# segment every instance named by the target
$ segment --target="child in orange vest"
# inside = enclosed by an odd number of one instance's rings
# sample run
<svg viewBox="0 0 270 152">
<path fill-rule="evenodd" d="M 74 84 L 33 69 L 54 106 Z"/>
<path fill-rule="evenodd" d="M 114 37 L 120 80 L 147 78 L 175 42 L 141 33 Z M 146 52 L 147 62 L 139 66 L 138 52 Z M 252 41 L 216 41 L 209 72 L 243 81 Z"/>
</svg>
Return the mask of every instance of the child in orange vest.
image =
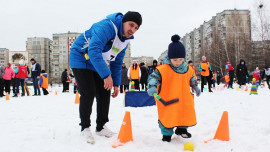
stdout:
<svg viewBox="0 0 270 152">
<path fill-rule="evenodd" d="M 177 35 L 173 35 L 171 39 L 173 42 L 169 45 L 168 50 L 168 55 L 165 56 L 163 60 L 163 64 L 157 67 L 157 71 L 155 71 L 149 76 L 148 81 L 148 94 L 152 97 L 154 94 L 157 105 L 159 124 L 160 129 L 163 136 L 162 141 L 170 142 L 174 131 L 176 135 L 180 135 L 184 138 L 190 138 L 191 134 L 187 130 L 188 127 L 196 125 L 196 117 L 194 105 L 194 96 L 191 91 L 191 87 L 196 92 L 197 97 L 201 93 L 199 88 L 197 87 L 197 83 L 195 79 L 194 71 L 184 60 L 186 54 L 184 45 L 179 41 L 180 37 Z"/>
<path fill-rule="evenodd" d="M 40 83 L 39 84 L 43 91 L 44 96 L 45 95 L 48 95 L 50 93 L 47 91 L 48 87 L 48 76 L 46 72 L 45 74 L 45 70 L 42 70 L 41 72 L 42 74 L 40 76 Z"/>
<path fill-rule="evenodd" d="M 221 79 L 225 79 L 225 83 L 223 87 L 223 88 L 227 87 L 228 89 L 229 85 L 228 87 L 230 80 L 229 73 L 228 73 Z"/>
</svg>

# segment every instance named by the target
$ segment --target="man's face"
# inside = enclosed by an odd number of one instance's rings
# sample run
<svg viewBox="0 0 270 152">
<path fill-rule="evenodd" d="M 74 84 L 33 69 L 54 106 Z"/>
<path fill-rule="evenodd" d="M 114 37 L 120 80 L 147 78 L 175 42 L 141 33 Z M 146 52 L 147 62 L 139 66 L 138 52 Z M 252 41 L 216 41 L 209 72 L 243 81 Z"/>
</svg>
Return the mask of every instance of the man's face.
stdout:
<svg viewBox="0 0 270 152">
<path fill-rule="evenodd" d="M 32 65 L 34 62 L 35 61 L 31 61 Z"/>
<path fill-rule="evenodd" d="M 189 63 L 189 66 L 193 66 L 193 63 Z"/>
<path fill-rule="evenodd" d="M 138 30 L 139 26 L 137 25 L 138 24 L 132 21 L 126 21 L 128 22 L 124 22 L 123 25 L 123 36 L 127 38 L 129 38 L 134 35 L 137 30 Z"/>
</svg>

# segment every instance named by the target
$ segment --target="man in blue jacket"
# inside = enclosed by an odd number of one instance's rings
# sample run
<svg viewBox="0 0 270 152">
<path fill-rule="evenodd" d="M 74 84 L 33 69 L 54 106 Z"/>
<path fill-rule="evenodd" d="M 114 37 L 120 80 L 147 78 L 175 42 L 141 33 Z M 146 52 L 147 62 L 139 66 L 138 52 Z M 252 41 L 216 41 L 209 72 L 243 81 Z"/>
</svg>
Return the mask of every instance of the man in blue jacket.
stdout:
<svg viewBox="0 0 270 152">
<path fill-rule="evenodd" d="M 79 109 L 81 121 L 80 125 L 81 125 L 82 136 L 86 138 L 88 142 L 93 143 L 94 139 L 90 129 L 91 123 L 90 118 L 94 97 L 96 97 L 97 105 L 96 133 L 101 136 L 110 137 L 114 134 L 111 130 L 106 127 L 105 123 L 109 121 L 108 117 L 111 91 L 112 87 L 113 89 L 112 97 L 115 98 L 118 94 L 119 90 L 118 87 L 121 82 L 121 68 L 125 54 L 127 48 L 130 40 L 134 38 L 133 35 L 139 28 L 142 23 L 141 15 L 137 12 L 128 11 L 124 16 L 122 13 L 117 13 L 109 15 L 104 19 L 92 25 L 90 29 L 82 33 L 76 40 L 70 50 L 70 54 L 69 58 L 71 67 L 78 85 L 78 89 L 80 94 L 80 102 Z"/>
</svg>

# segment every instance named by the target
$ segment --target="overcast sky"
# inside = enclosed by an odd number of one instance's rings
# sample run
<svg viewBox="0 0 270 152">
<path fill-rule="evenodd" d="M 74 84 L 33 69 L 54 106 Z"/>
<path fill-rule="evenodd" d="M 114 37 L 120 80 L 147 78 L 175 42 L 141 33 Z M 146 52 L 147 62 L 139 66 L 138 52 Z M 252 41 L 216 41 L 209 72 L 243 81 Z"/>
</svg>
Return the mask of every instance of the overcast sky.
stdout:
<svg viewBox="0 0 270 152">
<path fill-rule="evenodd" d="M 109 14 L 117 12 L 122 12 L 124 15 L 128 10 L 141 12 L 143 20 L 141 27 L 135 34 L 135 39 L 131 41 L 132 56 L 152 56 L 156 58 L 164 51 L 166 50 L 170 42 L 170 37 L 174 34 L 178 34 L 182 37 L 187 33 L 200 26 L 203 22 L 211 19 L 212 17 L 226 9 L 247 9 L 249 10 L 254 8 L 254 0 L 132 0 L 134 1 L 126 0 L 0 0 L 0 48 L 7 48 L 11 51 L 15 51 L 26 50 L 26 43 L 27 37 L 46 37 L 52 39 L 52 33 L 65 33 L 69 31 L 74 32 L 82 32 L 87 29 L 89 29 L 92 24 L 104 18 Z"/>
</svg>

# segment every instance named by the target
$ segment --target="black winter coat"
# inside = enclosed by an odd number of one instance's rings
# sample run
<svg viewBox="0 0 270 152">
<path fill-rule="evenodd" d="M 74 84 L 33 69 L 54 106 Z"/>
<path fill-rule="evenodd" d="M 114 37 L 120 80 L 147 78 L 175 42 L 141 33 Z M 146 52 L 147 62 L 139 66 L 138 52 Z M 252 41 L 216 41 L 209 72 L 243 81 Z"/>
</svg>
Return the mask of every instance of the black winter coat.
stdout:
<svg viewBox="0 0 270 152">
<path fill-rule="evenodd" d="M 128 69 L 125 67 L 123 68 L 122 66 L 121 75 L 121 85 L 129 85 L 129 80 L 127 76 Z"/>
<path fill-rule="evenodd" d="M 239 84 L 241 84 L 245 82 L 246 81 L 246 77 L 248 77 L 248 73 L 247 68 L 245 64 L 241 64 L 241 62 L 245 62 L 244 63 L 246 62 L 244 60 L 240 60 L 240 64 L 238 64 L 236 70 L 236 74 L 238 81 Z"/>
<path fill-rule="evenodd" d="M 143 67 L 140 67 L 141 72 L 141 76 L 140 83 L 147 83 L 148 76 L 148 72 L 146 67 L 145 66 L 141 66 Z"/>
</svg>

